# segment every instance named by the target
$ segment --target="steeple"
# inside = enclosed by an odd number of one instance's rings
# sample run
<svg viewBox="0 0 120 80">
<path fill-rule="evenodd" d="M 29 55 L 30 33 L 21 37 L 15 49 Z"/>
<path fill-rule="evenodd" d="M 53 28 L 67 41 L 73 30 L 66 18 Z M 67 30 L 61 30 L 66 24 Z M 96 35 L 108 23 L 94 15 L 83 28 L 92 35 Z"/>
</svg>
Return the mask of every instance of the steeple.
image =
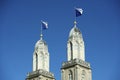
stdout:
<svg viewBox="0 0 120 80">
<path fill-rule="evenodd" d="M 67 45 L 67 55 L 68 61 L 64 62 L 63 63 L 61 69 L 61 76 L 62 80 L 92 80 L 91 72 L 91 68 L 89 63 L 85 61 L 84 45 L 84 43 L 83 39 L 82 34 L 76 25 L 77 25 L 76 21 L 75 20 L 73 28 L 71 29 L 69 35 Z"/>
<path fill-rule="evenodd" d="M 41 69 L 49 72 L 49 56 L 48 47 L 46 43 L 43 39 L 42 37 L 43 37 L 42 33 L 40 36 L 40 41 L 39 39 L 35 45 L 35 49 L 33 55 L 33 71 L 35 71 Z"/>
<path fill-rule="evenodd" d="M 27 76 L 26 80 L 55 80 L 54 75 L 54 74 L 49 71 L 49 55 L 47 43 L 43 40 L 42 29 L 41 27 L 41 30 L 40 39 L 36 42 L 33 54 L 33 71 L 28 73 Z"/>
<path fill-rule="evenodd" d="M 78 22 L 74 21 L 74 26 L 70 31 L 67 45 L 67 49 L 68 61 L 70 60 L 77 59 L 85 60 L 85 57 L 84 54 L 85 56 L 84 51 L 84 43 L 83 39 L 82 34 L 76 25 L 78 24 L 76 23 Z"/>
</svg>

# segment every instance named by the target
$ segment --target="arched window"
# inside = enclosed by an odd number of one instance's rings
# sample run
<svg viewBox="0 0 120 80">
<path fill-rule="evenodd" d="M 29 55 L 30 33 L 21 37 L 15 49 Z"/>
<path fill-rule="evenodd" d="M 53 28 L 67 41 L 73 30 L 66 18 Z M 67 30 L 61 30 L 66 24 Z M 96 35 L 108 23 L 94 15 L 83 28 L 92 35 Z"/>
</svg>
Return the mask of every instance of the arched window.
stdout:
<svg viewBox="0 0 120 80">
<path fill-rule="evenodd" d="M 82 80 L 86 80 L 86 75 L 85 70 L 82 70 L 81 79 Z"/>
<path fill-rule="evenodd" d="M 77 40 L 74 45 L 74 50 L 76 51 L 77 55 L 76 57 L 78 57 L 80 49 L 79 48 L 79 44 Z"/>
<path fill-rule="evenodd" d="M 35 53 L 36 63 L 36 71 L 38 68 L 38 57 L 37 53 Z"/>
<path fill-rule="evenodd" d="M 47 53 L 45 53 L 44 58 L 44 65 L 46 66 L 44 66 L 47 71 L 48 69 L 47 70 L 48 64 L 48 57 Z"/>
<path fill-rule="evenodd" d="M 40 52 L 40 62 L 42 66 L 41 67 L 43 70 L 44 66 L 44 56 L 43 52 Z"/>
<path fill-rule="evenodd" d="M 69 74 L 68 76 L 69 80 L 73 80 L 73 74 L 71 70 L 70 69 Z"/>
<path fill-rule="evenodd" d="M 70 44 L 70 48 L 71 54 L 70 52 L 71 59 L 72 61 L 73 57 L 73 46 L 71 41 Z"/>
</svg>

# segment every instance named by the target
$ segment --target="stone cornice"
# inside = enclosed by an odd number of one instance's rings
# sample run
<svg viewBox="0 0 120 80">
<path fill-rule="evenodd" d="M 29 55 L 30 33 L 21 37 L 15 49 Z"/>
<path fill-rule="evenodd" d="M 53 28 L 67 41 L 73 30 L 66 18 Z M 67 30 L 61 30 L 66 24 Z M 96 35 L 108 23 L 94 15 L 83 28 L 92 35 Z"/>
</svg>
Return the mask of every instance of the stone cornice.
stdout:
<svg viewBox="0 0 120 80">
<path fill-rule="evenodd" d="M 62 67 L 62 69 L 67 68 L 72 66 L 79 65 L 84 67 L 90 69 L 90 64 L 87 62 L 80 59 L 73 59 L 75 60 L 66 61 L 68 62 L 63 62 Z"/>
<path fill-rule="evenodd" d="M 36 77 L 40 75 L 51 78 L 54 78 L 54 74 L 50 72 L 40 69 L 39 70 L 31 72 L 30 71 L 27 75 L 27 78 L 31 78 Z"/>
</svg>

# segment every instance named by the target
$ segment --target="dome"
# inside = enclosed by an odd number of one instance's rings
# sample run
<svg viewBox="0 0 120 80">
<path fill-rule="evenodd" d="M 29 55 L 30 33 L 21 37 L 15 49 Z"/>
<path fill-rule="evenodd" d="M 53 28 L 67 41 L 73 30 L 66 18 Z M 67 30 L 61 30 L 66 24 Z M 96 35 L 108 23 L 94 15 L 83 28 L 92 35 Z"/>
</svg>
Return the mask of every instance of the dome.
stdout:
<svg viewBox="0 0 120 80">
<path fill-rule="evenodd" d="M 69 35 L 69 37 L 73 36 L 77 34 L 81 34 L 80 30 L 76 27 L 73 27 L 70 32 Z"/>
<path fill-rule="evenodd" d="M 41 39 L 42 40 L 38 40 L 35 46 L 36 47 L 38 47 L 40 45 L 47 45 L 45 41 Z"/>
<path fill-rule="evenodd" d="M 75 20 L 74 22 L 74 26 L 71 30 L 69 34 L 69 37 L 75 36 L 82 33 L 80 31 L 76 26 L 77 22 Z"/>
<path fill-rule="evenodd" d="M 42 37 L 43 37 L 42 33 L 40 36 L 40 40 L 38 40 L 35 46 L 36 47 L 38 47 L 40 45 L 47 45 L 45 41 L 44 41 Z"/>
<path fill-rule="evenodd" d="M 80 28 L 76 27 L 76 23 L 77 25 L 76 20 L 74 23 L 74 27 L 70 30 L 69 37 L 69 39 L 75 38 L 78 39 L 82 39 L 82 34 L 79 29 Z"/>
<path fill-rule="evenodd" d="M 75 26 L 71 29 L 71 30 L 69 34 L 69 38 L 72 39 L 73 37 L 77 39 L 77 38 L 81 38 L 82 40 L 82 35 L 79 29 Z"/>
</svg>

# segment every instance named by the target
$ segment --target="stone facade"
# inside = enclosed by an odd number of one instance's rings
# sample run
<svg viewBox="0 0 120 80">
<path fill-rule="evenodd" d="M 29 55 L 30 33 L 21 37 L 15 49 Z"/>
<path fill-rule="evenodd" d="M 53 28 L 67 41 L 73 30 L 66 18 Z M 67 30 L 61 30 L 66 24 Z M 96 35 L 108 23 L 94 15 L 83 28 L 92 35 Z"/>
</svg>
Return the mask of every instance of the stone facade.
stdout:
<svg viewBox="0 0 120 80">
<path fill-rule="evenodd" d="M 63 62 L 61 70 L 61 80 L 92 80 L 91 75 L 91 71 L 90 64 L 89 63 L 84 61 L 80 59 L 75 59 L 70 61 L 64 62 Z"/>
</svg>

